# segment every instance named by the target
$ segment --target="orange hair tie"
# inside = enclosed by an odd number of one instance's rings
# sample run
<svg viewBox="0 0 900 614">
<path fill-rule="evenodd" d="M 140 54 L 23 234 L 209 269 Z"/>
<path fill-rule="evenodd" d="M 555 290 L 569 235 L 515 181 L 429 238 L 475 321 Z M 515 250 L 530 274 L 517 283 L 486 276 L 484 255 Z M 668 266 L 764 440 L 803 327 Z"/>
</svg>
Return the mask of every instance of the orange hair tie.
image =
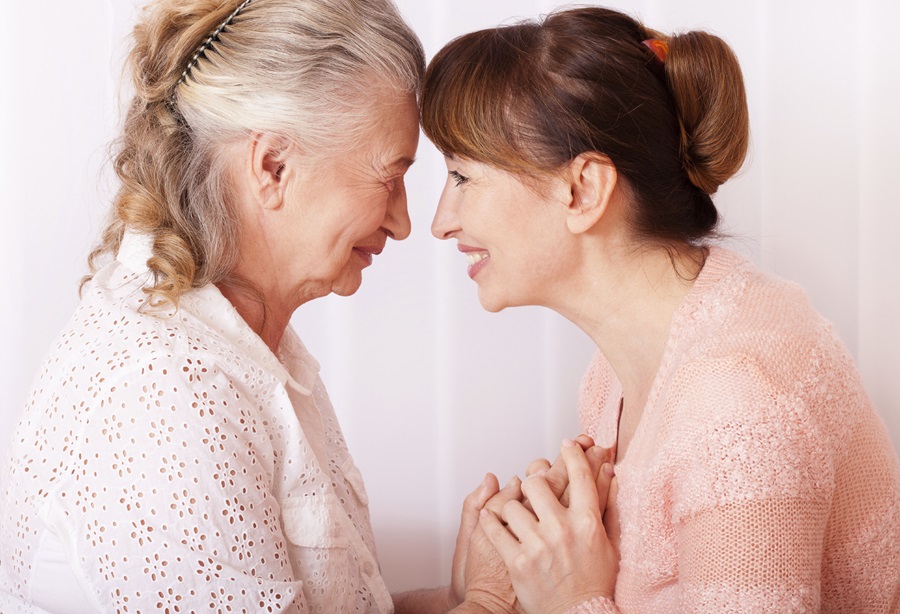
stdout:
<svg viewBox="0 0 900 614">
<path fill-rule="evenodd" d="M 656 55 L 660 62 L 665 63 L 669 50 L 669 45 L 666 41 L 658 39 L 648 39 L 641 42 L 646 46 Z"/>
</svg>

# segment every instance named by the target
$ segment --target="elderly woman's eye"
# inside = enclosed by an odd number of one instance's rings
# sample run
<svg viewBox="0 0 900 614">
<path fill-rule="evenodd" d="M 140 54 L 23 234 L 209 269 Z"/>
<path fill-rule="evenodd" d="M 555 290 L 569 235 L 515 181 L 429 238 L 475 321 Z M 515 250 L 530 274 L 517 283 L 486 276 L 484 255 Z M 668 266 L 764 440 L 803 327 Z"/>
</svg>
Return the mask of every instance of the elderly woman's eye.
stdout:
<svg viewBox="0 0 900 614">
<path fill-rule="evenodd" d="M 461 186 L 468 181 L 468 177 L 464 176 L 457 171 L 449 171 L 449 175 L 454 181 L 457 187 Z"/>
</svg>

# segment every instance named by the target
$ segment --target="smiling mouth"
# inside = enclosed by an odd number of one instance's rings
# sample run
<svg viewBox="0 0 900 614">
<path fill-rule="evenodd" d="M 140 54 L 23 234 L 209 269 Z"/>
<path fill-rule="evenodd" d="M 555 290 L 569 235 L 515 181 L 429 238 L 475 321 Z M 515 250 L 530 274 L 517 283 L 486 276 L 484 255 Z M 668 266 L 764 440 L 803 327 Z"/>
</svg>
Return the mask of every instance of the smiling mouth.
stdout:
<svg viewBox="0 0 900 614">
<path fill-rule="evenodd" d="M 487 252 L 467 252 L 466 255 L 468 262 L 467 274 L 470 278 L 474 279 L 478 273 L 490 262 L 490 254 Z"/>
<path fill-rule="evenodd" d="M 472 266 L 487 258 L 489 258 L 489 254 L 482 252 L 472 252 L 465 254 L 468 260 L 469 266 Z"/>
<path fill-rule="evenodd" d="M 373 261 L 373 256 L 378 254 L 381 250 L 372 249 L 366 248 L 354 247 L 353 252 L 357 254 L 363 261 L 366 267 L 367 266 L 371 265 Z"/>
</svg>

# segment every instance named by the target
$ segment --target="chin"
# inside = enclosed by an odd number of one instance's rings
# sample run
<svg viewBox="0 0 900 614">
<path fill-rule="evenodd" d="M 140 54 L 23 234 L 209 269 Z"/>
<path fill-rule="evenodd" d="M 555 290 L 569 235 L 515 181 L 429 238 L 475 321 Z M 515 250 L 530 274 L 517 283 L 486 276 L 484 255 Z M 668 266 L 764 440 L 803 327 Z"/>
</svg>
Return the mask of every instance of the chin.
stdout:
<svg viewBox="0 0 900 614">
<path fill-rule="evenodd" d="M 334 288 L 332 292 L 339 296 L 344 296 L 344 297 L 353 295 L 358 290 L 359 286 L 355 288 Z"/>
<path fill-rule="evenodd" d="M 362 275 L 358 273 L 354 276 L 345 276 L 336 280 L 332 285 L 332 293 L 341 296 L 350 296 L 356 293 L 360 287 L 362 282 Z"/>
<path fill-rule="evenodd" d="M 480 291 L 479 292 L 479 301 L 484 310 L 493 313 L 497 313 L 509 306 L 507 302 L 498 300 L 496 297 L 492 297 Z"/>
</svg>

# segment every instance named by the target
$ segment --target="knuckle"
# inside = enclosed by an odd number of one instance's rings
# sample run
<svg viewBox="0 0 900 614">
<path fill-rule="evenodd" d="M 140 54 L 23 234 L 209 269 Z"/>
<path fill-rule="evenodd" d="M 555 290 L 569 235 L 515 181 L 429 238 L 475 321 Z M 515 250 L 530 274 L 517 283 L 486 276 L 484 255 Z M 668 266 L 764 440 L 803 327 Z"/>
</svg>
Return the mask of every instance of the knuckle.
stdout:
<svg viewBox="0 0 900 614">
<path fill-rule="evenodd" d="M 477 497 L 469 496 L 464 499 L 462 509 L 464 515 L 478 512 L 483 507 L 480 503 Z"/>
<path fill-rule="evenodd" d="M 575 479 L 583 481 L 594 481 L 594 477 L 589 469 L 584 467 L 579 466 L 572 469 L 571 474 L 572 479 Z"/>
<path fill-rule="evenodd" d="M 565 491 L 568 483 L 562 476 L 558 475 L 552 475 L 554 476 L 547 475 L 546 480 L 551 490 L 558 496 Z"/>
<path fill-rule="evenodd" d="M 495 497 L 489 500 L 485 506 L 486 509 L 496 514 L 500 513 L 506 501 Z"/>
<path fill-rule="evenodd" d="M 551 465 L 548 460 L 543 458 L 539 458 L 529 463 L 526 469 L 526 474 L 530 475 L 539 471 L 543 469 L 549 469 Z"/>
<path fill-rule="evenodd" d="M 517 501 L 511 500 L 504 503 L 501 510 L 504 518 L 508 517 L 509 513 L 511 513 L 515 508 Z"/>
</svg>

